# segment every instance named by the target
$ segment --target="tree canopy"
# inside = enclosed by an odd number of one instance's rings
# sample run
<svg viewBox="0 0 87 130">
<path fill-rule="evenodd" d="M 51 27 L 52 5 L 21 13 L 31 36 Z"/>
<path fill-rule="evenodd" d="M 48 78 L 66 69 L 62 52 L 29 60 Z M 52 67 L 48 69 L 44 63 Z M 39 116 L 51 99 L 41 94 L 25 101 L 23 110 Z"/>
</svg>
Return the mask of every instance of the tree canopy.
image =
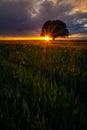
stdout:
<svg viewBox="0 0 87 130">
<path fill-rule="evenodd" d="M 56 37 L 64 37 L 69 35 L 69 31 L 66 25 L 63 21 L 58 20 L 55 20 L 51 21 L 47 21 L 43 24 L 41 32 L 41 36 L 48 36 L 53 38 L 54 41 Z"/>
</svg>

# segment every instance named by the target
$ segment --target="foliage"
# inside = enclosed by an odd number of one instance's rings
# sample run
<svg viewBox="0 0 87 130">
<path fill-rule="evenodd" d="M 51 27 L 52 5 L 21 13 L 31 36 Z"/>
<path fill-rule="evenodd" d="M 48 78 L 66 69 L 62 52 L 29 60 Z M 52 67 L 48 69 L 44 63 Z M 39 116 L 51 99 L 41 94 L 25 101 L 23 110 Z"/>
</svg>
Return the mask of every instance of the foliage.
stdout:
<svg viewBox="0 0 87 130">
<path fill-rule="evenodd" d="M 41 36 L 47 36 L 47 35 L 53 38 L 53 40 L 57 37 L 62 36 L 60 37 L 64 37 L 69 35 L 69 32 L 66 25 L 63 21 L 57 20 L 53 20 L 55 21 L 46 21 L 43 25 L 41 33 Z"/>
<path fill-rule="evenodd" d="M 43 48 L 40 46 L 34 45 L 20 44 L 16 45 L 16 44 L 12 45 L 0 45 L 0 124 L 1 130 L 58 130 L 87 130 L 87 104 L 86 100 L 87 96 L 87 86 L 86 88 L 87 80 L 86 81 L 87 74 L 87 50 L 83 49 L 75 48 L 65 48 L 56 46 L 47 46 L 45 53 Z"/>
</svg>

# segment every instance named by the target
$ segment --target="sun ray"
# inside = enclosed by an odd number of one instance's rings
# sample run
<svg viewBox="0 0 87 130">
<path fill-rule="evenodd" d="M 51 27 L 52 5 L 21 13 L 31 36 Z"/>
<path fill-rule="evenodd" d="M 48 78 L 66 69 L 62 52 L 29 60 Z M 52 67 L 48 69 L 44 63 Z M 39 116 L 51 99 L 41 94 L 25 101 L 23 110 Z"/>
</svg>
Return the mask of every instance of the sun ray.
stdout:
<svg viewBox="0 0 87 130">
<path fill-rule="evenodd" d="M 46 36 L 45 39 L 47 41 L 51 40 L 52 39 L 48 36 Z"/>
</svg>

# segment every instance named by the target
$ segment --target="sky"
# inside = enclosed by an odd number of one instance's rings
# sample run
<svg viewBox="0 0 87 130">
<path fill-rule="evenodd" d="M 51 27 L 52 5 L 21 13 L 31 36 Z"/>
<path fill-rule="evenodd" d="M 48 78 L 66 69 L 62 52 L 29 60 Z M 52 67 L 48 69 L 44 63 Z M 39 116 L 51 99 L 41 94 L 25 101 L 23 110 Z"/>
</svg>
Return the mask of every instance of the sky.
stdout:
<svg viewBox="0 0 87 130">
<path fill-rule="evenodd" d="M 0 37 L 39 37 L 40 35 L 42 26 L 44 23 L 45 22 L 49 20 L 61 20 L 65 22 L 70 33 L 70 37 L 73 39 L 87 39 L 87 0 L 0 0 Z"/>
</svg>

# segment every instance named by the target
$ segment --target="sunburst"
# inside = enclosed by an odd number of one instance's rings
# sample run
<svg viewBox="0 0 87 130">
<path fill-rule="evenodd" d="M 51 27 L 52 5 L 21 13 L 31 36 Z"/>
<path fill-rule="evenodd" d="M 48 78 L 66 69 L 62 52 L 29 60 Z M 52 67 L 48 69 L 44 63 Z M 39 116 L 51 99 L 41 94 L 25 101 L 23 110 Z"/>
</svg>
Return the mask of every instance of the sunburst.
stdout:
<svg viewBox="0 0 87 130">
<path fill-rule="evenodd" d="M 47 41 L 51 40 L 52 39 L 48 36 L 47 35 L 44 39 Z"/>
</svg>

